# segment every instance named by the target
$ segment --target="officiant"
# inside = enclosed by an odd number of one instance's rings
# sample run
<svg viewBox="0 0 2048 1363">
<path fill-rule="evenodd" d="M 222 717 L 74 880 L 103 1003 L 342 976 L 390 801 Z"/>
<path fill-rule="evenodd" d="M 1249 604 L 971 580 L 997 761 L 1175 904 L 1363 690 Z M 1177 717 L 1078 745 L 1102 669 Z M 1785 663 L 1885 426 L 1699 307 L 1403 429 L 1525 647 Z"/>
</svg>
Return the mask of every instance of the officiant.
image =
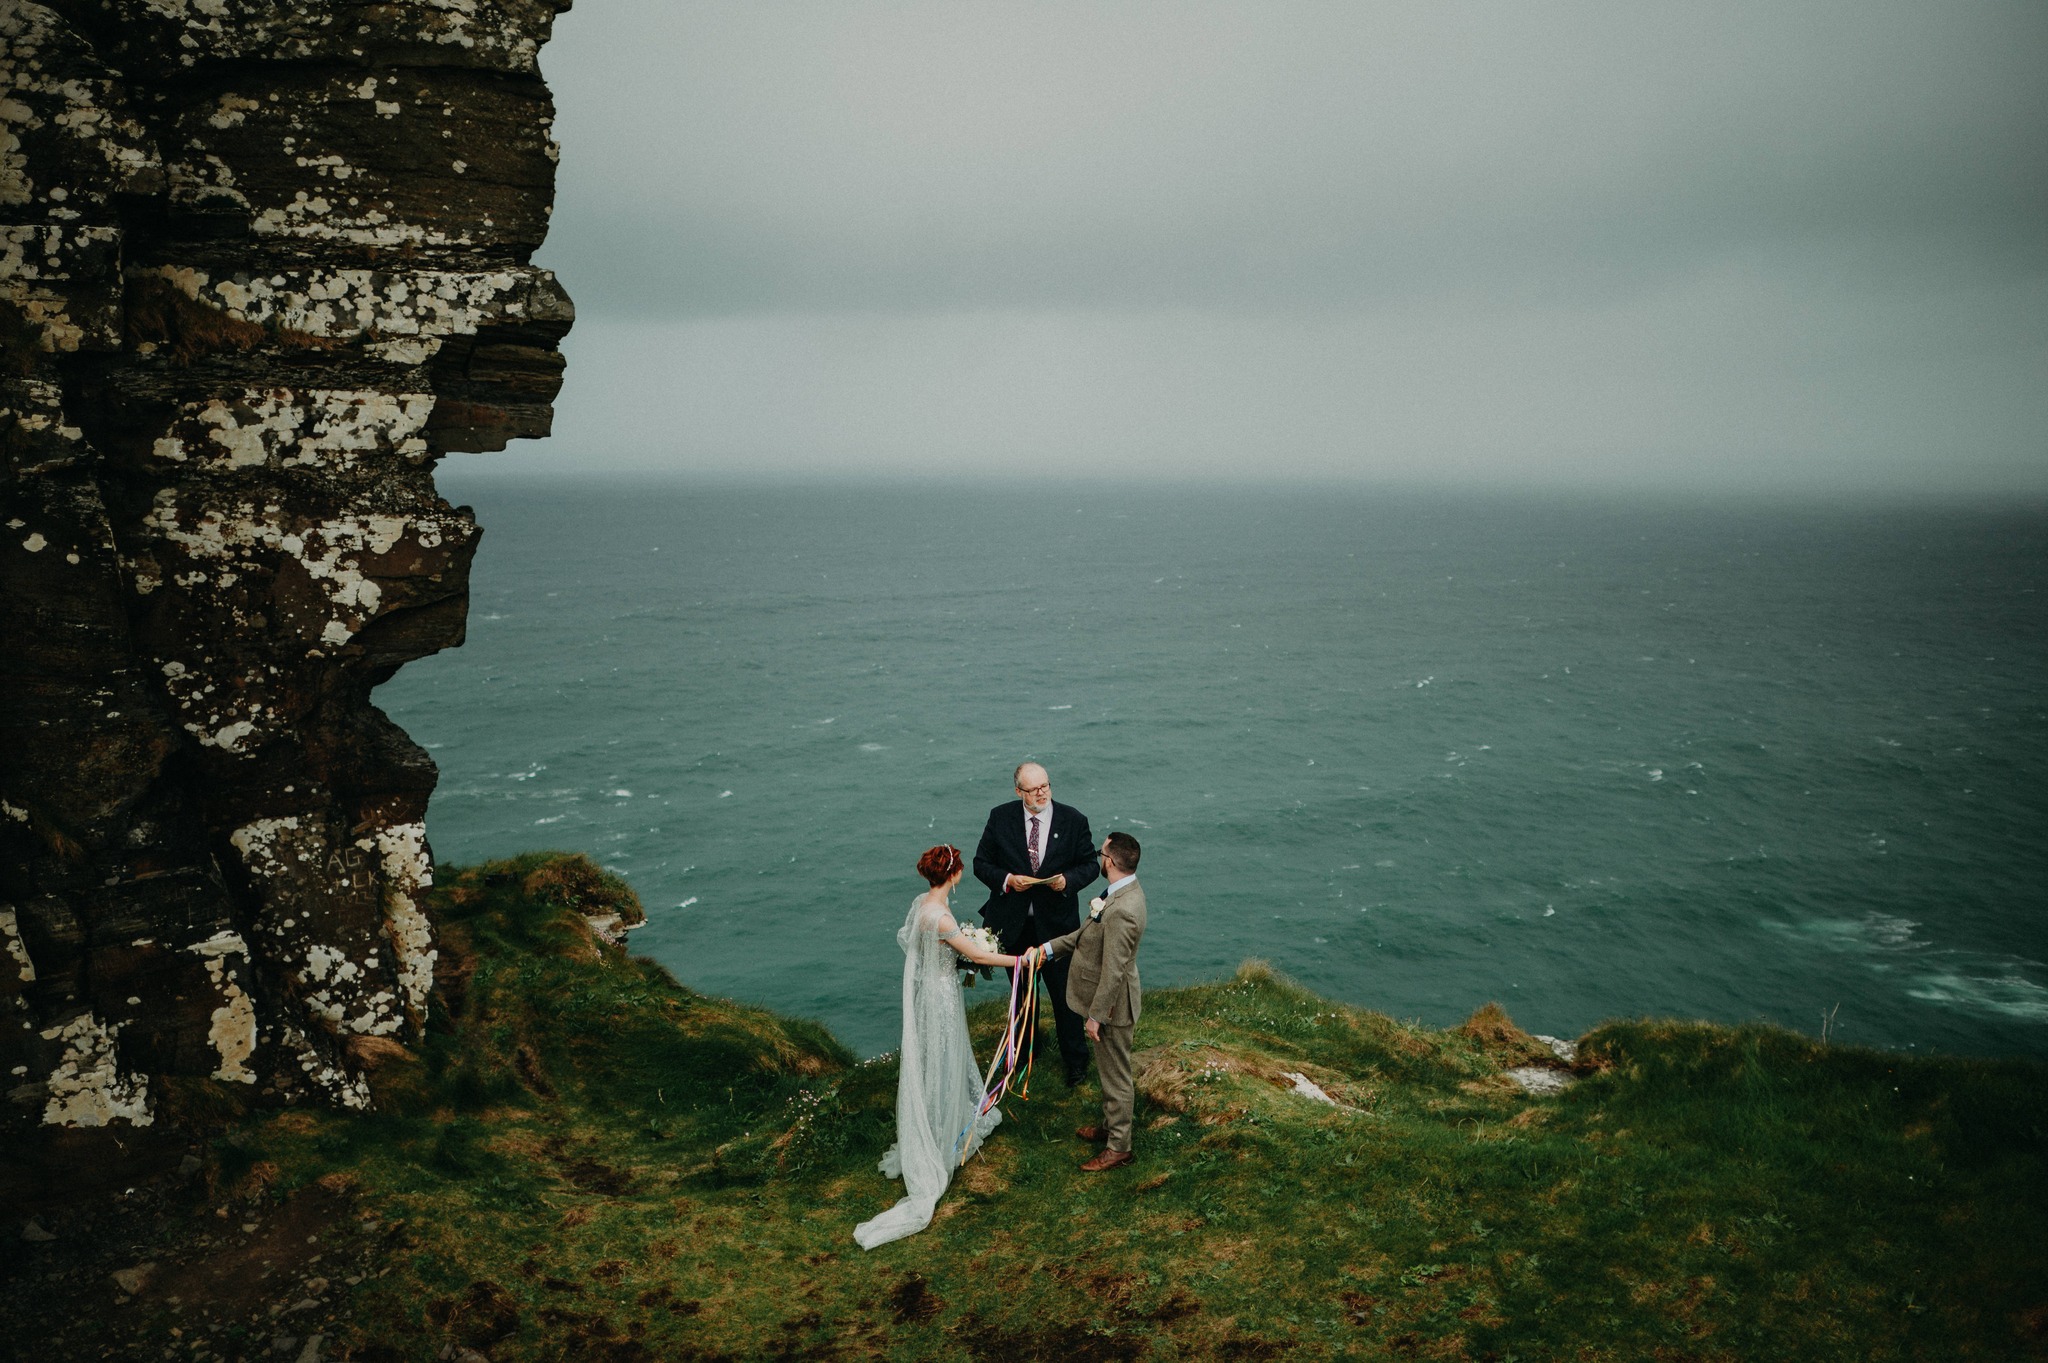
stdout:
<svg viewBox="0 0 2048 1363">
<path fill-rule="evenodd" d="M 991 810 L 973 859 L 973 873 L 991 892 L 981 911 L 983 923 L 995 933 L 1005 953 L 1017 954 L 1079 928 L 1079 894 L 1100 874 L 1089 820 L 1079 810 L 1052 801 L 1049 775 L 1042 765 L 1026 761 L 1012 773 L 1017 798 Z M 1091 1054 L 1083 1020 L 1066 1002 L 1068 960 L 1062 957 L 1046 965 L 1040 974 L 1050 996 L 1064 1078 L 1070 1087 L 1084 1079 Z"/>
</svg>

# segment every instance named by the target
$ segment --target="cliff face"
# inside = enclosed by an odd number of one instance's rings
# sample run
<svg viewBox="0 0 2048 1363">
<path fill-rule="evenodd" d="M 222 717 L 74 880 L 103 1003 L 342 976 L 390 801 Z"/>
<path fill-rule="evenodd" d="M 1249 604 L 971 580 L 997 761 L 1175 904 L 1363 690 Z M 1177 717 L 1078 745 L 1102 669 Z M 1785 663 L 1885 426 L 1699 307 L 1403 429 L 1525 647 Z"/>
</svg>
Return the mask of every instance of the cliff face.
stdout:
<svg viewBox="0 0 2048 1363">
<path fill-rule="evenodd" d="M 420 1027 L 436 951 L 419 899 L 432 874 L 422 821 L 436 769 L 373 704 L 370 692 L 405 662 L 462 642 L 477 525 L 434 489 L 436 457 L 546 434 L 572 308 L 550 274 L 527 263 L 544 235 L 553 187 L 552 106 L 535 61 L 565 0 L 57 0 L 0 4 L 0 829 L 0 1118 L 18 1129 L 152 1124 L 164 1075 L 199 1076 L 353 1107 L 369 1102 L 361 1061 Z"/>
</svg>

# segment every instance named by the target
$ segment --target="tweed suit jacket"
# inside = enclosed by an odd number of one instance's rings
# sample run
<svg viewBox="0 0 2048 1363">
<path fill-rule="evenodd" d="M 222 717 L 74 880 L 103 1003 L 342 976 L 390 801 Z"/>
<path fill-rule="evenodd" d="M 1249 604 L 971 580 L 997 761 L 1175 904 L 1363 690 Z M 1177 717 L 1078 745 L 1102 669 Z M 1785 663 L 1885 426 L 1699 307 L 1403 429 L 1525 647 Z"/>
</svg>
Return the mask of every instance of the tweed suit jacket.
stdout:
<svg viewBox="0 0 2048 1363">
<path fill-rule="evenodd" d="M 1084 919 L 1078 929 L 1048 943 L 1056 955 L 1070 958 L 1066 1002 L 1071 1009 L 1106 1026 L 1134 1026 L 1141 1013 L 1142 995 L 1137 956 L 1147 919 L 1147 901 L 1141 885 L 1134 879 L 1108 896 L 1101 917 Z"/>
</svg>

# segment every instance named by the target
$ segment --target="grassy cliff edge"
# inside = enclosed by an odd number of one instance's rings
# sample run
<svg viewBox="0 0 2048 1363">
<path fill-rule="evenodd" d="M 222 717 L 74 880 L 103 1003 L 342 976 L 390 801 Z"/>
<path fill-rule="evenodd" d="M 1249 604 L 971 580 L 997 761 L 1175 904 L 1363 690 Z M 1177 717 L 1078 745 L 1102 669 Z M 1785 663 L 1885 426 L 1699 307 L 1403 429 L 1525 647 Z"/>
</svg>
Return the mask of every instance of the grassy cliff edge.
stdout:
<svg viewBox="0 0 2048 1363">
<path fill-rule="evenodd" d="M 413 1359 L 1150 1359 L 1326 1357 L 1510 1360 L 1999 1359 L 2048 1357 L 2048 1109 L 2042 1065 L 1829 1048 L 1782 1029 L 1661 1021 L 1610 1022 L 1580 1040 L 1576 1083 L 1558 1096 L 1532 1097 L 1504 1076 L 1508 1067 L 1559 1063 L 1491 1006 L 1461 1029 L 1435 1030 L 1319 999 L 1254 962 L 1224 982 L 1149 993 L 1140 1036 L 1139 1162 L 1110 1176 L 1082 1176 L 1072 1127 L 1097 1113 L 1093 1084 L 1071 1093 L 1045 1073 L 947 1193 L 928 1232 L 865 1254 L 849 1232 L 899 1193 L 874 1167 L 893 1131 L 894 1056 L 860 1063 L 820 1026 L 696 993 L 617 945 L 612 926 L 639 918 L 630 891 L 580 858 L 543 854 L 441 873 L 436 1022 L 425 1046 L 368 1053 L 381 1111 L 367 1118 L 300 1109 L 243 1109 L 203 1084 L 177 1096 L 220 1133 L 122 1221 L 47 1211 L 0 1288 L 0 1319 L 43 1340 L 43 1356 Z M 969 1015 L 984 1056 L 999 1020 L 994 990 Z M 55 1321 L 56 1296 L 82 1288 L 107 1308 Z"/>
</svg>

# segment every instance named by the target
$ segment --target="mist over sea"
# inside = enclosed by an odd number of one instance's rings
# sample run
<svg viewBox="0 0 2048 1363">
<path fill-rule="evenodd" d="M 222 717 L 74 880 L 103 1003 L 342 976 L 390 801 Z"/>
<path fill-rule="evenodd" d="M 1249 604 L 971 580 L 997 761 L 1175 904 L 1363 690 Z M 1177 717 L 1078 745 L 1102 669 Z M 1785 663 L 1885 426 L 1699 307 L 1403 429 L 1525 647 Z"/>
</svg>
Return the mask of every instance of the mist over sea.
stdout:
<svg viewBox="0 0 2048 1363">
<path fill-rule="evenodd" d="M 438 858 L 458 863 L 543 848 L 582 849 L 631 879 L 651 914 L 632 942 L 694 987 L 821 1019 L 864 1055 L 895 1046 L 901 957 L 893 941 L 928 844 L 971 845 L 1022 757 L 1048 765 L 1056 799 L 1141 838 L 1152 919 L 1142 964 L 1153 987 L 1222 976 L 1255 955 L 1332 998 L 1443 1025 L 1496 998 L 1528 1029 L 1571 1036 L 1610 1015 L 1765 1018 L 1815 1033 L 1827 1009 L 1843 1042 L 1972 1054 L 2048 1054 L 2048 512 L 1803 507 L 1445 494 L 1118 487 L 1062 478 L 1028 485 L 695 486 L 672 483 L 507 483 L 452 467 L 441 481 L 485 525 L 466 646 L 407 667 L 376 699 L 441 765 L 428 831 Z M 984 896 L 969 880 L 955 906 L 971 912 Z"/>
</svg>

